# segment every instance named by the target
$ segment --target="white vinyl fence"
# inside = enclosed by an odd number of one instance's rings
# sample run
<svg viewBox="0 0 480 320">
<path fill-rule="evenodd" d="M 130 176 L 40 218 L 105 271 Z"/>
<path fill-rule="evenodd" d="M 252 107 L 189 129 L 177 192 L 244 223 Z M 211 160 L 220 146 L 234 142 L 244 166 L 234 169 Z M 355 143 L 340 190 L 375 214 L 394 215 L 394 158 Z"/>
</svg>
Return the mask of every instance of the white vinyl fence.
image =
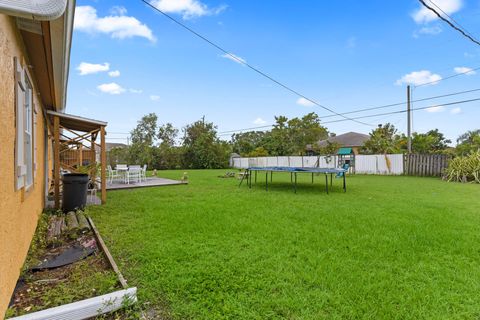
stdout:
<svg viewBox="0 0 480 320">
<path fill-rule="evenodd" d="M 338 166 L 338 156 L 290 156 L 268 157 L 240 158 L 232 158 L 233 168 L 244 169 L 250 167 L 281 166 L 284 167 L 302 167 L 307 168 L 311 167 L 330 168 L 334 168 Z M 403 154 L 390 154 L 386 155 L 359 155 L 355 156 L 355 165 L 354 172 L 360 174 L 398 175 L 404 174 L 404 158 Z M 387 160 L 391 164 L 387 165 Z"/>
</svg>

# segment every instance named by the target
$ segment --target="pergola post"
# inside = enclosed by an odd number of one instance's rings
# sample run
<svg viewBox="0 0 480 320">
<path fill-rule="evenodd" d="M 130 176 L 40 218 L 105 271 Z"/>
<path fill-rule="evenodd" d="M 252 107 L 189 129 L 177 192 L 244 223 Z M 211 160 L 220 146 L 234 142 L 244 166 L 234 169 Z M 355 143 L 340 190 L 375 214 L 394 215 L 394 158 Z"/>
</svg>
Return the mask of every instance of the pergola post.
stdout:
<svg viewBox="0 0 480 320">
<path fill-rule="evenodd" d="M 78 167 L 81 167 L 83 164 L 83 146 L 81 142 L 78 146 L 78 151 L 79 153 L 78 158 L 79 160 Z"/>
<path fill-rule="evenodd" d="M 60 209 L 60 184 L 59 186 L 60 180 L 60 137 L 59 139 L 60 131 L 60 120 L 58 116 L 53 116 L 54 124 L 54 128 L 53 132 L 54 136 L 54 199 L 55 209 Z"/>
<path fill-rule="evenodd" d="M 106 189 L 106 151 L 105 134 L 106 134 L 105 130 L 105 126 L 101 126 L 100 132 L 101 144 L 101 196 L 101 200 L 103 205 L 104 203 L 105 205 L 107 196 Z"/>
<path fill-rule="evenodd" d="M 93 180 L 95 184 L 97 181 L 96 179 L 97 175 L 96 158 L 96 154 L 95 141 L 96 137 L 95 134 L 91 134 L 90 139 L 91 144 L 90 149 L 91 151 L 90 155 L 91 159 L 90 159 L 92 166 L 93 164 L 93 169 L 91 173 L 92 177 L 92 182 Z"/>
</svg>

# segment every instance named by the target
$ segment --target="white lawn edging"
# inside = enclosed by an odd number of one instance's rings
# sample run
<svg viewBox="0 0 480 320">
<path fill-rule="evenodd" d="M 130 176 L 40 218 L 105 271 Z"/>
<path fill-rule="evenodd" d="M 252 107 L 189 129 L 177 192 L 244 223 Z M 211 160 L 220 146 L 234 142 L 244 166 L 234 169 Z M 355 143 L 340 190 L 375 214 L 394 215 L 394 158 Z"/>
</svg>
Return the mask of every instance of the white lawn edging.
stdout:
<svg viewBox="0 0 480 320">
<path fill-rule="evenodd" d="M 56 307 L 28 314 L 13 318 L 9 318 L 8 320 L 81 320 L 86 319 L 117 310 L 137 301 L 137 295 L 136 297 L 137 288 L 135 287 L 130 288 L 103 295 Z"/>
</svg>

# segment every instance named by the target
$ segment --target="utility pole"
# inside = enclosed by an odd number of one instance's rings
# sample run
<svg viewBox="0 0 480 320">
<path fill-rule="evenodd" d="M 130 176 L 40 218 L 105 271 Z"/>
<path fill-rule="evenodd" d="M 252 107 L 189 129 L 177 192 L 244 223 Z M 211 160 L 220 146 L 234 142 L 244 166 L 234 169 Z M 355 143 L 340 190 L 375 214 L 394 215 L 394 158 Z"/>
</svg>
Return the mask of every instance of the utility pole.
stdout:
<svg viewBox="0 0 480 320">
<path fill-rule="evenodd" d="M 407 146 L 408 154 L 411 154 L 412 150 L 411 130 L 411 92 L 410 85 L 407 85 L 407 138 L 408 138 L 407 142 Z"/>
</svg>

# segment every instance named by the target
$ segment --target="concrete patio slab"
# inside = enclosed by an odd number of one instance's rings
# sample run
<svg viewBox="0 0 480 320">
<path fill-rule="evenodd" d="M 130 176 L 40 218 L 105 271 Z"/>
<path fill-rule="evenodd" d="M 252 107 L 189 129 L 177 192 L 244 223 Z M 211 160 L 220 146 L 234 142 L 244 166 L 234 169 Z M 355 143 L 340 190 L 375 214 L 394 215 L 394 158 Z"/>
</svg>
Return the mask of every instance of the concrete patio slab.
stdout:
<svg viewBox="0 0 480 320">
<path fill-rule="evenodd" d="M 155 177 L 148 177 L 146 181 L 138 182 L 131 182 L 128 184 L 120 182 L 115 182 L 107 185 L 107 191 L 118 190 L 149 187 L 164 186 L 175 185 L 179 185 L 188 184 L 181 181 L 163 178 Z"/>
</svg>

